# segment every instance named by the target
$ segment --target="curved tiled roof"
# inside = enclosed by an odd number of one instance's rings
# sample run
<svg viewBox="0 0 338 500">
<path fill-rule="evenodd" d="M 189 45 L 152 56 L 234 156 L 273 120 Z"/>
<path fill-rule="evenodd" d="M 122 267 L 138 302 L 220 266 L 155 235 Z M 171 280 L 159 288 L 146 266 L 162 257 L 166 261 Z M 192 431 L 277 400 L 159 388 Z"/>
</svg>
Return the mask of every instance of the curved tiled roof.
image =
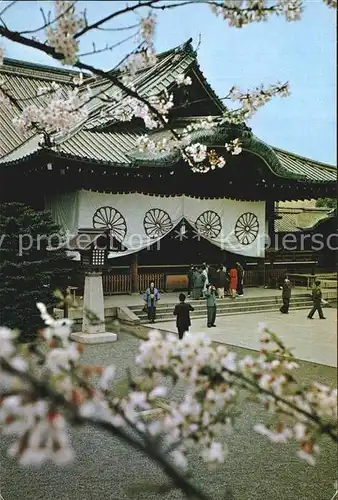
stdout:
<svg viewBox="0 0 338 500">
<path fill-rule="evenodd" d="M 51 148 L 43 148 L 40 144 L 40 136 L 29 133 L 21 135 L 13 128 L 12 119 L 20 114 L 20 109 L 1 107 L 0 113 L 0 164 L 9 166 L 14 163 L 23 162 L 30 157 L 47 151 L 63 157 L 75 158 L 107 165 L 160 167 L 175 165 L 180 157 L 175 154 L 167 155 L 144 155 L 135 151 L 136 139 L 146 131 L 135 123 L 123 124 L 116 124 L 108 114 L 115 107 L 124 105 L 123 100 L 116 104 L 108 104 L 97 98 L 93 98 L 90 103 L 89 118 L 67 134 L 53 134 L 54 144 Z M 337 178 L 337 168 L 268 145 L 254 136 L 248 128 L 243 125 L 236 129 L 243 142 L 243 149 L 259 156 L 276 177 L 298 180 L 311 183 L 334 183 Z M 196 55 L 189 41 L 184 44 L 159 55 L 157 65 L 141 70 L 135 77 L 134 84 L 138 92 L 145 97 L 154 92 L 172 88 L 179 74 L 186 74 L 188 70 L 195 74 L 207 95 L 216 102 L 221 113 L 225 108 L 206 80 L 198 65 Z M 34 102 L 41 106 L 45 105 L 45 97 L 36 97 L 38 87 L 45 86 L 47 82 L 56 81 L 66 91 L 72 83 L 75 72 L 67 70 L 9 60 L 5 60 L 5 64 L 0 67 L 0 75 L 5 81 L 5 86 L 15 98 L 24 99 L 19 106 Z M 204 140 L 211 145 L 223 145 L 233 128 L 223 123 L 212 131 L 201 131 L 194 134 L 195 140 Z M 116 89 L 108 80 L 86 75 L 87 80 L 94 92 L 106 91 L 115 93 Z M 184 122 L 183 126 L 197 117 L 176 119 L 180 128 L 179 122 Z M 153 134 L 158 137 L 169 132 L 163 129 Z"/>
<path fill-rule="evenodd" d="M 333 166 L 325 164 L 321 162 L 316 162 L 308 158 L 288 152 L 278 148 L 274 147 L 274 151 L 277 157 L 287 170 L 310 180 L 320 182 L 333 181 L 337 181 L 337 168 Z"/>
</svg>

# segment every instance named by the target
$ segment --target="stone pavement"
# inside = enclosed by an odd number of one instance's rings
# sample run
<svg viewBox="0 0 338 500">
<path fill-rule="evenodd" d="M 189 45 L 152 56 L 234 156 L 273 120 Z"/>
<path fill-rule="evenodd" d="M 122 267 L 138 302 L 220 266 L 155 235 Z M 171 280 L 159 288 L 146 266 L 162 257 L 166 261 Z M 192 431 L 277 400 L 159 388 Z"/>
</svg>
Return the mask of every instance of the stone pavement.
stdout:
<svg viewBox="0 0 338 500">
<path fill-rule="evenodd" d="M 284 315 L 279 312 L 264 312 L 245 314 L 238 316 L 219 316 L 216 320 L 217 328 L 207 328 L 205 319 L 193 319 L 190 332 L 206 332 L 213 341 L 254 350 L 259 350 L 260 344 L 257 328 L 259 322 L 263 322 L 275 333 L 281 338 L 288 347 L 293 349 L 293 353 L 297 359 L 308 361 L 334 367 L 337 367 L 337 309 L 324 308 L 324 314 L 327 320 L 320 320 L 316 314 L 313 320 L 307 319 L 308 310 L 298 310 L 292 311 L 292 304 L 289 315 Z M 177 333 L 175 320 L 171 322 L 156 322 L 153 326 L 158 329 Z"/>
</svg>

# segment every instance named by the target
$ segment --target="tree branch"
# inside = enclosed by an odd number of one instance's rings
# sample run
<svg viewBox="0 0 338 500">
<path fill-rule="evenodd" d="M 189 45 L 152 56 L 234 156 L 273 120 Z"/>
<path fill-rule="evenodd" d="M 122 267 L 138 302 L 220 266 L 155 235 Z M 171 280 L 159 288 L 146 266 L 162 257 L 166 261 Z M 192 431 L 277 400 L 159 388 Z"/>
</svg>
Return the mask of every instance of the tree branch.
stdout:
<svg viewBox="0 0 338 500">
<path fill-rule="evenodd" d="M 124 430 L 114 426 L 110 423 L 102 420 L 95 420 L 91 418 L 81 416 L 76 405 L 65 398 L 64 395 L 56 391 L 45 383 L 29 373 L 20 371 L 15 368 L 4 358 L 0 358 L 0 367 L 5 371 L 18 377 L 22 380 L 30 383 L 41 397 L 50 401 L 62 407 L 70 413 L 76 423 L 81 424 L 85 424 L 98 429 L 105 430 L 114 436 L 125 442 L 136 450 L 141 452 L 159 464 L 165 474 L 170 477 L 174 485 L 186 494 L 187 498 L 202 500 L 210 500 L 208 497 L 183 476 L 181 472 L 172 464 L 167 459 L 155 445 L 152 441 L 151 447 L 146 441 L 144 444 L 140 441 L 132 438 L 130 434 Z"/>
<path fill-rule="evenodd" d="M 110 46 L 106 46 L 105 48 L 97 50 L 98 49 L 94 48 L 93 51 L 85 53 L 79 54 L 79 57 L 83 57 L 100 53 L 107 51 L 111 51 L 117 47 L 130 40 L 135 37 L 137 33 L 133 33 L 133 34 L 114 44 Z"/>
<path fill-rule="evenodd" d="M 132 12 L 142 7 L 150 7 L 162 0 L 150 0 L 145 2 L 138 1 L 137 3 L 115 12 L 110 14 L 104 18 L 96 22 L 86 26 L 74 36 L 74 39 L 77 39 L 82 36 L 89 31 L 96 29 L 105 23 L 113 19 L 114 18 L 127 13 Z"/>
<path fill-rule="evenodd" d="M 10 8 L 16 3 L 17 3 L 17 0 L 14 0 L 4 7 L 4 8 L 0 13 L 0 19 L 2 15 Z"/>
<path fill-rule="evenodd" d="M 36 29 L 30 30 L 21 31 L 20 33 L 21 35 L 25 34 L 29 34 L 36 33 L 48 27 L 61 18 L 71 10 L 74 6 L 76 2 L 76 0 L 68 7 L 68 8 L 51 21 L 45 20 L 45 24 Z M 45 18 L 44 13 L 42 8 L 40 8 L 40 12 L 41 11 L 44 18 Z"/>
<path fill-rule="evenodd" d="M 228 369 L 224 368 L 224 370 L 235 378 L 237 378 L 252 387 L 256 389 L 259 393 L 264 394 L 274 399 L 274 400 L 287 406 L 293 410 L 303 415 L 310 420 L 317 424 L 322 433 L 327 434 L 334 442 L 338 442 L 338 435 L 332 431 L 332 425 L 322 424 L 320 417 L 316 414 L 312 414 L 298 407 L 293 403 L 277 395 L 270 391 L 259 386 L 256 382 L 249 379 L 239 372 L 235 372 Z"/>
</svg>

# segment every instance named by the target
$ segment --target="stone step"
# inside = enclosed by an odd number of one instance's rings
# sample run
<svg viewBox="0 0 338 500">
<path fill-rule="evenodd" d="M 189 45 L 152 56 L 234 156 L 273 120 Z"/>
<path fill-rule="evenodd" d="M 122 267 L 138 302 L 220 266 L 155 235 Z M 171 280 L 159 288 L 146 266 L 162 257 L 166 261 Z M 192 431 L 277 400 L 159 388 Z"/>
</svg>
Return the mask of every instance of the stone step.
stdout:
<svg viewBox="0 0 338 500">
<path fill-rule="evenodd" d="M 278 311 L 280 304 L 271 304 L 258 307 L 254 306 L 248 306 L 240 308 L 217 308 L 217 315 L 222 316 L 232 315 L 239 314 L 245 314 L 261 312 L 272 311 Z M 156 317 L 157 321 L 174 321 L 175 319 L 172 309 L 170 312 L 162 312 L 158 310 L 156 312 Z M 290 310 L 310 309 L 312 305 L 312 301 L 306 301 L 291 305 Z M 206 309 L 192 312 L 191 317 L 192 319 L 205 318 L 206 316 Z M 148 322 L 148 319 L 146 313 L 139 313 L 138 316 L 142 322 Z"/>
<path fill-rule="evenodd" d="M 258 297 L 252 298 L 237 297 L 234 299 L 227 297 L 224 299 L 216 299 L 218 305 L 225 304 L 229 305 L 242 304 L 263 304 L 269 303 L 274 304 L 283 302 L 281 296 L 273 296 L 271 297 Z M 199 300 L 187 300 L 186 302 L 191 304 L 194 308 L 205 307 L 206 299 Z M 159 301 L 157 304 L 157 308 L 173 308 L 177 302 L 163 302 Z M 312 300 L 309 294 L 304 294 L 292 297 L 291 300 L 294 302 L 301 300 Z M 142 303 L 136 305 L 128 306 L 129 310 L 136 311 L 143 307 Z"/>
<path fill-rule="evenodd" d="M 226 309 L 242 309 L 247 307 L 251 308 L 253 307 L 258 309 L 264 306 L 271 306 L 275 307 L 282 304 L 282 299 L 266 300 L 258 300 L 254 302 L 245 302 L 240 299 L 230 300 L 232 299 L 225 300 L 217 300 L 217 307 L 219 310 Z M 166 313 L 168 312 L 172 314 L 175 304 L 162 304 L 158 303 L 157 308 L 157 313 Z M 307 305 L 313 303 L 309 297 L 304 297 L 298 298 L 292 298 L 292 305 L 303 304 L 305 301 Z M 195 310 L 192 314 L 196 313 L 198 311 L 206 311 L 206 300 L 200 303 L 196 303 L 192 302 L 191 303 Z M 133 309 L 134 313 L 139 316 L 142 314 L 142 304 Z"/>
</svg>

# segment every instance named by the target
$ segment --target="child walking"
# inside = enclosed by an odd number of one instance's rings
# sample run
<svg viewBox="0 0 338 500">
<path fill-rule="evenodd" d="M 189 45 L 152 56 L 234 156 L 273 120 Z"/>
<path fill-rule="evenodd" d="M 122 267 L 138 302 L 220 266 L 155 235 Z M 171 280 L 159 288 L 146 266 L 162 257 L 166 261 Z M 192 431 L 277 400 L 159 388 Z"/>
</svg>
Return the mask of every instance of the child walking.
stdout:
<svg viewBox="0 0 338 500">
<path fill-rule="evenodd" d="M 188 332 L 191 325 L 190 315 L 190 311 L 194 311 L 194 309 L 190 303 L 185 303 L 186 297 L 184 293 L 179 293 L 179 304 L 176 304 L 173 314 L 176 315 L 176 322 L 178 333 L 179 339 L 183 338 L 185 332 Z"/>
</svg>

